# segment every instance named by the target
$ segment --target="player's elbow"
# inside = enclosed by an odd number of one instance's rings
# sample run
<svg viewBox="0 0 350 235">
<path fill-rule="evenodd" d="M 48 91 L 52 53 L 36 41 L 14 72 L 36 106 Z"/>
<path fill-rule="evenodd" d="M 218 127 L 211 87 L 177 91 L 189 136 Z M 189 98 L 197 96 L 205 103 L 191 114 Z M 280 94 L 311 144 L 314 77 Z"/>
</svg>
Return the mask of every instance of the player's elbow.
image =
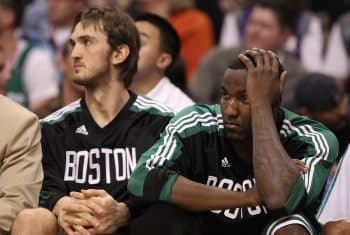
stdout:
<svg viewBox="0 0 350 235">
<path fill-rule="evenodd" d="M 264 203 L 268 210 L 278 210 L 283 208 L 285 204 L 287 199 L 280 195 L 269 195 L 263 199 Z"/>
<path fill-rule="evenodd" d="M 143 191 L 137 190 L 141 188 L 142 188 L 140 184 L 139 185 L 139 180 L 135 177 L 132 176 L 129 180 L 127 186 L 128 192 L 134 196 L 140 197 L 142 193 L 141 194 L 139 193 Z"/>
</svg>

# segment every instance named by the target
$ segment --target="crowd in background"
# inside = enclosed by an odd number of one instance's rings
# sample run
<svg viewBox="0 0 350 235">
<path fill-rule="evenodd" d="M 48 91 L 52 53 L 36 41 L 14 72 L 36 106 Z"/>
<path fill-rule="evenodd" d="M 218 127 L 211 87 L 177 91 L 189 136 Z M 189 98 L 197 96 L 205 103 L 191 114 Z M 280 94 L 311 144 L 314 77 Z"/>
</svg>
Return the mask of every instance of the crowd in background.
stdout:
<svg viewBox="0 0 350 235">
<path fill-rule="evenodd" d="M 257 47 L 278 52 L 289 74 L 287 85 L 287 92 L 284 98 L 284 105 L 292 109 L 296 107 L 293 99 L 295 82 L 306 73 L 322 73 L 331 76 L 338 81 L 339 85 L 345 88 L 349 75 L 350 36 L 349 29 L 350 14 L 348 11 L 350 3 L 346 1 L 332 1 L 332 7 L 329 7 L 329 1 L 308 1 L 304 0 L 292 1 L 276 0 L 275 3 L 281 14 L 273 15 L 255 8 L 255 1 L 222 0 L 218 1 L 170 0 L 64 0 L 60 1 L 48 0 L 21 0 L 11 1 L 1 0 L 2 9 L 9 2 L 14 8 L 16 15 L 2 14 L 3 21 L 0 25 L 0 46 L 3 52 L 0 58 L 5 61 L 1 79 L 2 92 L 28 107 L 42 117 L 61 106 L 75 100 L 79 94 L 79 88 L 68 82 L 70 69 L 67 57 L 69 48 L 67 44 L 75 15 L 85 7 L 94 5 L 121 7 L 134 16 L 141 12 L 152 12 L 167 18 L 177 31 L 181 41 L 181 56 L 170 72 L 170 80 L 189 94 L 196 102 L 214 103 L 218 101 L 217 87 L 220 83 L 221 76 L 231 52 L 237 53 L 245 48 Z M 23 75 L 22 86 L 12 79 L 14 69 Z M 14 24 L 9 23 L 14 16 Z M 7 85 L 2 84 L 9 80 Z"/>
</svg>

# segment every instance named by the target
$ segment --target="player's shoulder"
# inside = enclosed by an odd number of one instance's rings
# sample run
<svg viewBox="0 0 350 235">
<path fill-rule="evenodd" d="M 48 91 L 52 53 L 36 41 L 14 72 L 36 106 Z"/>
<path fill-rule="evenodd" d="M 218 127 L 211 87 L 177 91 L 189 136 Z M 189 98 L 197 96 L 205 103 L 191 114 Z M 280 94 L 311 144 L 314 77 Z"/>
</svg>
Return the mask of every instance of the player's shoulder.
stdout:
<svg viewBox="0 0 350 235">
<path fill-rule="evenodd" d="M 334 133 L 321 123 L 315 120 L 309 119 L 308 117 L 297 114 L 286 109 L 282 109 L 284 114 L 284 118 L 282 122 L 282 126 L 280 132 L 284 136 L 308 137 L 313 138 L 320 139 L 326 142 L 330 145 L 338 145 L 337 139 Z"/>
<path fill-rule="evenodd" d="M 138 113 L 144 113 L 151 114 L 156 116 L 167 117 L 167 118 L 172 117 L 175 115 L 175 111 L 163 104 L 159 102 L 144 96 L 137 95 L 137 96 L 134 102 L 130 108 L 131 111 Z"/>
<path fill-rule="evenodd" d="M 64 122 L 66 119 L 68 117 L 82 111 L 81 103 L 80 102 L 81 100 L 79 99 L 59 109 L 53 113 L 42 119 L 40 121 L 41 126 L 49 125 L 53 125 Z"/>
<path fill-rule="evenodd" d="M 170 123 L 167 128 L 170 132 L 170 129 L 175 129 L 179 134 L 183 132 L 185 136 L 192 135 L 201 131 L 208 132 L 215 132 L 220 131 L 223 127 L 223 121 L 220 106 L 218 105 L 214 105 L 196 104 L 186 108 L 182 110 L 178 113 L 171 119 Z"/>
<path fill-rule="evenodd" d="M 282 123 L 282 128 L 287 129 L 287 128 L 292 129 L 297 128 L 299 129 L 313 127 L 311 128 L 316 129 L 322 131 L 330 131 L 328 128 L 321 123 L 315 120 L 311 119 L 306 116 L 300 115 L 286 109 L 281 109 L 283 113 L 284 117 Z"/>
</svg>

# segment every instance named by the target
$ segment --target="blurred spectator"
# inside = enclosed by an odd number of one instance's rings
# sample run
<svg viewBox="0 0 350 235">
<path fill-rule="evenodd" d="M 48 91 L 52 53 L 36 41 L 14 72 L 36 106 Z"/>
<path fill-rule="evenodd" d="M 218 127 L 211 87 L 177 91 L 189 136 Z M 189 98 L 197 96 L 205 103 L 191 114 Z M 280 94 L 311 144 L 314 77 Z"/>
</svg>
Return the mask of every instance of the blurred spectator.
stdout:
<svg viewBox="0 0 350 235">
<path fill-rule="evenodd" d="M 308 72 L 318 72 L 322 69 L 323 57 L 323 47 L 324 41 L 322 28 L 321 21 L 318 16 L 306 8 L 306 0 L 296 0 L 292 2 L 287 1 L 290 9 L 294 14 L 289 17 L 295 18 L 295 24 L 293 28 L 292 34 L 286 42 L 285 49 L 300 59 L 301 63 Z"/>
<path fill-rule="evenodd" d="M 48 24 L 47 7 L 46 0 L 34 0 L 27 4 L 25 9 L 21 27 L 24 36 L 32 43 L 40 43 L 44 42 L 48 37 L 49 39 Z"/>
<path fill-rule="evenodd" d="M 289 15 L 294 22 L 291 26 L 292 32 L 285 44 L 285 50 L 289 52 L 297 58 L 299 58 L 305 69 L 310 72 L 319 72 L 322 67 L 323 34 L 320 19 L 312 12 L 306 9 L 305 0 L 296 0 L 292 2 L 289 2 L 285 0 L 276 0 L 288 5 L 287 6 L 290 12 Z M 241 43 L 245 27 L 251 11 L 251 7 L 246 4 L 241 6 L 241 2 L 236 0 L 222 0 L 219 2 L 222 10 L 225 14 L 224 22 L 223 23 L 219 45 L 223 47 L 236 47 Z"/>
<path fill-rule="evenodd" d="M 216 48 L 209 53 L 201 62 L 197 71 L 194 76 L 194 79 L 190 85 L 190 89 L 194 96 L 200 103 L 217 103 L 220 96 L 220 86 L 222 77 L 226 67 L 229 63 L 232 56 L 236 56 L 246 48 L 251 48 L 255 47 L 276 52 L 277 52 L 284 67 L 288 72 L 287 78 L 282 99 L 282 105 L 293 110 L 294 102 L 294 87 L 297 80 L 304 71 L 302 65 L 291 55 L 284 50 L 284 45 L 291 34 L 294 23 L 292 13 L 284 3 L 272 0 L 262 0 L 256 2 L 249 17 L 243 37 L 242 45 L 238 47 L 222 48 Z"/>
<path fill-rule="evenodd" d="M 180 48 L 180 40 L 174 28 L 163 18 L 150 13 L 138 16 L 135 20 L 136 22 L 136 26 L 140 34 L 141 46 L 139 54 L 138 69 L 131 86 L 131 90 L 138 94 L 146 96 L 162 103 L 173 109 L 174 111 L 178 111 L 195 103 L 188 97 L 165 76 L 166 70 L 172 66 L 178 57 Z"/>
<path fill-rule="evenodd" d="M 6 91 L 6 89 L 8 82 L 10 78 L 10 74 L 8 70 L 5 69 L 6 61 L 5 55 L 4 51 L 2 47 L 0 47 L 0 93 L 1 95 L 5 95 Z"/>
<path fill-rule="evenodd" d="M 186 71 L 186 70 L 183 58 L 180 56 L 178 56 L 176 60 L 174 62 L 165 72 L 165 76 L 167 76 L 173 84 L 177 86 L 179 88 L 185 93 L 189 95 L 189 91 L 187 86 Z"/>
<path fill-rule="evenodd" d="M 340 88 L 335 79 L 327 75 L 314 73 L 312 74 L 308 74 L 302 77 L 298 82 L 295 88 L 295 98 L 297 110 L 299 114 L 305 115 L 312 119 L 319 121 L 331 129 L 338 139 L 339 145 L 339 158 L 343 155 L 350 141 L 350 120 L 348 116 L 348 106 L 349 104 L 348 95 Z"/>
<path fill-rule="evenodd" d="M 136 3 L 136 8 L 137 8 L 139 12 L 146 12 L 156 14 L 161 16 L 165 18 L 167 18 L 169 15 L 170 1 L 172 0 L 137 0 Z"/>
<path fill-rule="evenodd" d="M 47 0 L 48 13 L 49 25 L 50 37 L 50 41 L 55 49 L 59 51 L 63 48 L 64 43 L 69 39 L 73 24 L 75 16 L 83 9 L 84 5 L 84 0 Z"/>
<path fill-rule="evenodd" d="M 180 37 L 182 47 L 181 50 L 181 55 L 185 62 L 186 72 L 186 76 L 189 82 L 192 78 L 193 72 L 195 71 L 198 65 L 200 60 L 214 45 L 214 34 L 212 26 L 210 19 L 204 12 L 199 10 L 194 7 L 194 0 L 170 0 L 170 13 L 169 20 L 173 26 L 176 30 Z"/>
<path fill-rule="evenodd" d="M 70 55 L 70 47 L 68 42 L 67 41 L 63 47 L 61 55 L 59 59 L 59 65 L 62 72 L 63 78 L 62 87 L 61 98 L 62 106 L 65 106 L 80 98 L 84 97 L 85 88 L 73 82 L 73 76 L 74 72 Z"/>
<path fill-rule="evenodd" d="M 240 22 L 242 16 L 242 12 L 240 8 L 240 1 L 238 0 L 220 0 L 219 3 L 220 8 L 224 15 L 223 25 L 222 25 L 220 38 L 219 45 L 221 47 L 232 47 L 239 46 L 241 42 L 241 35 L 239 27 L 239 20 Z"/>
<path fill-rule="evenodd" d="M 5 73 L 11 72 L 11 77 L 7 85 L 6 95 L 22 105 L 26 106 L 40 117 L 46 116 L 56 108 L 54 100 L 58 97 L 57 71 L 51 51 L 46 48 L 34 46 L 22 39 L 16 37 L 15 30 L 20 24 L 23 11 L 23 5 L 14 0 L 0 0 L 0 13 L 1 17 L 0 26 L 0 45 L 4 50 L 6 59 L 5 69 Z"/>
<path fill-rule="evenodd" d="M 325 60 L 322 71 L 326 73 L 336 77 L 339 82 L 343 85 L 345 84 L 345 80 L 350 74 L 350 11 L 341 17 L 333 25 L 329 37 L 328 45 L 326 53 Z"/>
<path fill-rule="evenodd" d="M 33 114 L 4 96 L 0 95 L 0 121 L 1 125 L 0 132 L 0 211 L 0 234 L 4 235 L 8 234 L 17 215 L 21 211 L 26 208 L 38 207 L 39 193 L 42 183 L 43 178 L 42 163 L 42 153 L 40 139 L 40 128 L 38 120 Z"/>
</svg>

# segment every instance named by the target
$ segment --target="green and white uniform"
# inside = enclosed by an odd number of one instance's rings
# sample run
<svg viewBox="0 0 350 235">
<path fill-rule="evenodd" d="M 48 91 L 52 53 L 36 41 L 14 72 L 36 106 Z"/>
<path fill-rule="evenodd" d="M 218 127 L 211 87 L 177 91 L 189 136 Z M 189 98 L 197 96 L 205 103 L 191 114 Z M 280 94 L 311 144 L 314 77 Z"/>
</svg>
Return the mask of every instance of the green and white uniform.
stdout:
<svg viewBox="0 0 350 235">
<path fill-rule="evenodd" d="M 224 137 L 224 126 L 220 106 L 196 105 L 185 109 L 175 116 L 167 126 L 161 137 L 141 158 L 128 184 L 129 191 L 138 199 L 149 201 L 169 201 L 173 185 L 178 175 L 182 175 L 196 182 L 235 191 L 248 191 L 255 183 L 253 166 L 243 163 L 228 140 Z M 207 234 L 230 234 L 234 231 L 241 232 L 236 234 L 260 234 L 262 230 L 266 234 L 273 234 L 276 229 L 291 223 L 299 223 L 310 231 L 310 234 L 315 234 L 320 228 L 314 216 L 319 205 L 321 192 L 330 169 L 338 154 L 338 142 L 333 133 L 320 123 L 295 114 L 285 109 L 280 109 L 276 123 L 277 129 L 279 130 L 281 142 L 290 156 L 304 161 L 309 170 L 307 174 L 300 176 L 283 209 L 283 214 L 279 212 L 269 212 L 262 204 L 255 207 L 238 208 L 210 211 L 203 214 L 205 221 L 206 231 L 213 231 Z M 281 215 L 289 215 L 288 218 Z"/>
</svg>

